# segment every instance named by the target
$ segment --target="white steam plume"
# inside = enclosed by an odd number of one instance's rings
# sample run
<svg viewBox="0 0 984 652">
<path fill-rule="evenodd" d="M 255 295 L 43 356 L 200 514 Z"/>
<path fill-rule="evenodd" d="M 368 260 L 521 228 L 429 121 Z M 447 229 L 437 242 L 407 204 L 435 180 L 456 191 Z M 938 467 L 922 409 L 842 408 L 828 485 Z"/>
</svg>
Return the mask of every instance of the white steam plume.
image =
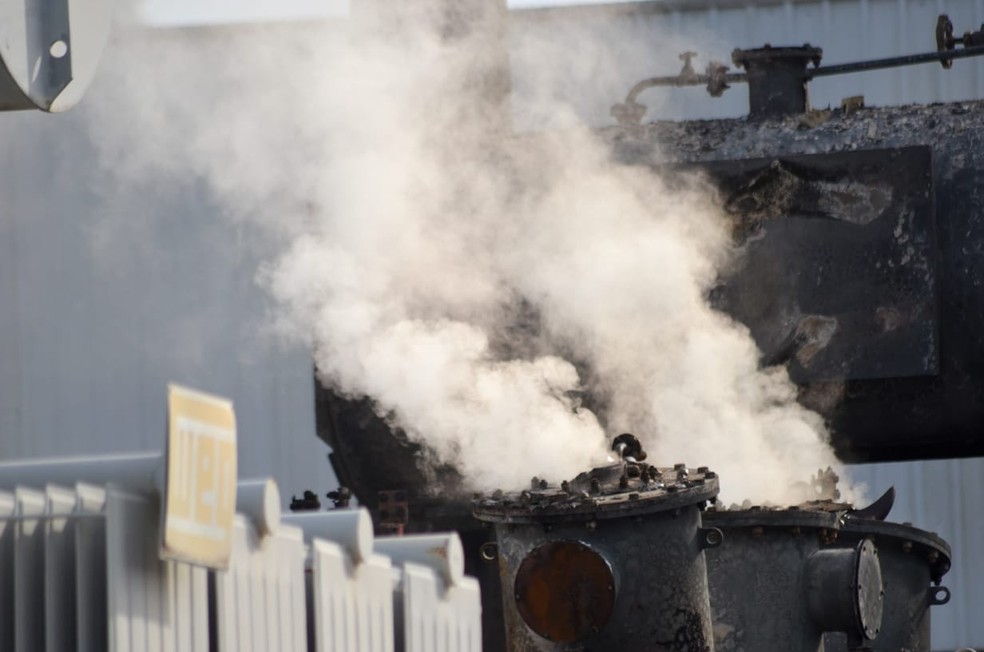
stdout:
<svg viewBox="0 0 984 652">
<path fill-rule="evenodd" d="M 122 39 L 129 56 L 109 59 L 102 82 L 91 90 L 88 114 L 108 164 L 120 168 L 123 189 L 165 184 L 161 174 L 203 177 L 229 217 L 243 221 L 254 237 L 271 238 L 284 248 L 258 276 L 282 308 L 274 318 L 279 331 L 311 343 L 320 378 L 347 396 L 371 396 L 379 413 L 459 469 L 471 488 L 519 488 L 535 474 L 559 482 L 603 460 L 609 436 L 627 430 L 640 436 L 656 464 L 708 465 L 720 473 L 725 499 L 781 502 L 802 499 L 788 488 L 834 461 L 820 418 L 795 403 L 795 389 L 782 370 L 759 371 L 758 352 L 746 329 L 708 308 L 704 295 L 732 254 L 727 222 L 705 187 L 669 190 L 651 171 L 614 164 L 600 141 L 588 130 L 534 137 L 509 137 L 487 127 L 499 117 L 496 105 L 486 105 L 490 47 L 484 34 L 450 35 L 439 14 L 423 11 L 391 24 L 292 27 L 141 35 Z M 604 427 L 572 398 L 583 384 L 604 399 Z M 534 311 L 538 329 L 516 328 L 517 315 Z M 578 53 L 596 64 L 605 52 Z"/>
</svg>

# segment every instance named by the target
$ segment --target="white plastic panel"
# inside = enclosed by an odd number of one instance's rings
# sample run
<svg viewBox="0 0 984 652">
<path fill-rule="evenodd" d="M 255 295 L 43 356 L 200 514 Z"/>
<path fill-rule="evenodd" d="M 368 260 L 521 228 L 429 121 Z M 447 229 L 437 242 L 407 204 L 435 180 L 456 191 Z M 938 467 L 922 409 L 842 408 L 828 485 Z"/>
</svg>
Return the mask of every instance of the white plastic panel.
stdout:
<svg viewBox="0 0 984 652">
<path fill-rule="evenodd" d="M 312 544 L 312 589 L 313 595 L 311 616 L 314 625 L 315 639 L 314 649 L 318 652 L 391 652 L 395 649 L 393 607 L 393 586 L 391 561 L 385 556 L 372 554 L 360 563 L 354 564 L 352 559 L 338 543 L 315 539 Z"/>
<path fill-rule="evenodd" d="M 208 599 L 206 570 L 178 562 L 165 562 L 158 559 L 159 543 L 158 511 L 155 500 L 111 490 L 107 500 L 108 611 L 110 649 L 116 652 L 141 652 L 145 650 L 208 652 Z"/>
<path fill-rule="evenodd" d="M 397 602 L 402 612 L 402 647 L 397 648 L 404 652 L 481 652 L 481 602 L 478 581 L 467 576 L 455 585 L 446 586 L 440 576 L 431 568 L 413 563 L 406 563 L 403 567 L 401 587 L 403 592 Z"/>
<path fill-rule="evenodd" d="M 306 554 L 301 531 L 296 528 L 280 527 L 274 535 L 260 537 L 250 521 L 237 514 L 234 532 L 232 556 L 228 570 L 215 572 L 215 629 L 220 651 L 231 652 L 307 652 L 307 640 L 304 563 Z"/>
</svg>

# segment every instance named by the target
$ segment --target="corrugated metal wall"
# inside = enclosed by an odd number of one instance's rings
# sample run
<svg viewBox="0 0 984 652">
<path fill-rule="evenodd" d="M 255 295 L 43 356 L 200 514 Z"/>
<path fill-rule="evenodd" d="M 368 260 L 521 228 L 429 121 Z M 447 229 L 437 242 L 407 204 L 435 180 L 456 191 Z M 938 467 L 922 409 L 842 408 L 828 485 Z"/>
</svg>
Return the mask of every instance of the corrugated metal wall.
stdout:
<svg viewBox="0 0 984 652">
<path fill-rule="evenodd" d="M 66 114 L 5 113 L 0 116 L 0 302 L 0 459 L 160 449 L 164 445 L 166 382 L 174 381 L 232 398 L 239 420 L 240 475 L 272 475 L 288 495 L 310 487 L 321 492 L 335 487 L 326 448 L 315 436 L 311 358 L 305 350 L 287 350 L 261 334 L 269 303 L 255 281 L 258 266 L 266 252 L 256 248 L 242 230 L 226 222 L 197 187 L 181 186 L 177 192 L 145 197 L 141 204 L 121 206 L 104 200 L 118 178 L 99 167 L 98 158 L 86 136 L 85 106 Z"/>
<path fill-rule="evenodd" d="M 949 2 L 922 0 L 867 0 L 770 3 L 686 0 L 674 4 L 658 2 L 513 12 L 511 37 L 515 116 L 518 127 L 532 129 L 583 122 L 593 126 L 612 125 L 609 106 L 622 100 L 630 87 L 642 78 L 679 72 L 678 53 L 691 50 L 700 54 L 694 65 L 701 70 L 713 57 L 730 64 L 730 52 L 737 47 L 811 44 L 824 48 L 823 62 L 829 64 L 935 50 L 934 29 L 938 13 L 948 13 L 958 34 L 979 28 L 984 20 L 984 0 Z M 954 592 L 950 604 L 933 608 L 933 645 L 937 650 L 952 650 L 964 644 L 984 648 L 984 561 L 979 553 L 984 536 L 984 459 L 971 459 L 853 466 L 853 479 L 868 484 L 873 497 L 894 484 L 899 497 L 891 518 L 937 532 L 953 545 L 953 568 L 943 583 Z M 888 105 L 984 98 L 984 59 L 964 59 L 946 72 L 937 64 L 825 78 L 809 85 L 813 107 L 839 106 L 843 97 L 863 94 L 868 105 Z M 639 97 L 650 109 L 645 120 L 728 117 L 747 115 L 747 89 L 738 84 L 719 99 L 710 98 L 703 88 L 650 90 Z"/>
</svg>

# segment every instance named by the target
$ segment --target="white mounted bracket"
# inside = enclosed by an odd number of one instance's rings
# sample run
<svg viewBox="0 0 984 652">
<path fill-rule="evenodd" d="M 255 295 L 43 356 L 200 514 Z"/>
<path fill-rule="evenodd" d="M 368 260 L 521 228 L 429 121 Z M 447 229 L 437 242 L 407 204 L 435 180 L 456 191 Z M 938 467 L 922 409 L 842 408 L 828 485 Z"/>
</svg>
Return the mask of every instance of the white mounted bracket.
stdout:
<svg viewBox="0 0 984 652">
<path fill-rule="evenodd" d="M 31 109 L 58 112 L 69 109 L 79 101 L 93 78 L 108 36 L 114 4 L 112 0 L 0 0 L 0 111 Z"/>
</svg>

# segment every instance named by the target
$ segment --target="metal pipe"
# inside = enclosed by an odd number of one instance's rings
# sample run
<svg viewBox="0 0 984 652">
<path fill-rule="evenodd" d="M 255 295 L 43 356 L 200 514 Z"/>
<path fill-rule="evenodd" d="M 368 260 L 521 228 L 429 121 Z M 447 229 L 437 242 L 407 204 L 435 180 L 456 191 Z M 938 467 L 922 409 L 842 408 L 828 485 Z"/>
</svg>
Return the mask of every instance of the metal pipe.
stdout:
<svg viewBox="0 0 984 652">
<path fill-rule="evenodd" d="M 279 490 L 274 480 L 270 478 L 259 480 L 252 480 L 242 481 L 237 484 L 236 499 L 237 511 L 249 517 L 260 534 L 264 536 L 275 533 L 281 522 L 281 503 Z"/>
<path fill-rule="evenodd" d="M 625 103 L 633 102 L 643 91 L 653 87 L 664 86 L 680 87 L 706 85 L 712 80 L 711 76 L 704 74 L 698 74 L 692 77 L 684 77 L 680 75 L 655 77 L 643 80 L 634 85 L 628 94 Z M 738 83 L 747 82 L 747 73 L 726 73 L 723 77 L 726 83 Z"/>
<path fill-rule="evenodd" d="M 368 511 L 364 508 L 342 509 L 325 512 L 288 514 L 282 517 L 282 523 L 299 527 L 304 533 L 305 540 L 309 542 L 315 538 L 322 538 L 338 544 L 344 548 L 356 564 L 369 559 L 373 552 L 374 540 L 372 521 Z"/>
<path fill-rule="evenodd" d="M 50 484 L 72 487 L 81 482 L 97 485 L 113 484 L 139 493 L 160 495 L 163 491 L 166 468 L 165 457 L 162 452 L 143 452 L 128 454 L 14 461 L 0 463 L 0 488 L 11 489 L 20 486 L 41 489 Z"/>
<path fill-rule="evenodd" d="M 428 534 L 375 538 L 374 548 L 377 553 L 390 557 L 396 566 L 409 562 L 429 567 L 441 575 L 448 585 L 459 585 L 464 577 L 464 553 L 458 533 L 448 534 Z"/>
<path fill-rule="evenodd" d="M 807 70 L 808 78 L 811 78 L 896 67 L 926 63 L 984 55 L 984 45 L 956 50 L 949 50 L 923 53 L 841 64 L 823 66 Z"/>
</svg>

